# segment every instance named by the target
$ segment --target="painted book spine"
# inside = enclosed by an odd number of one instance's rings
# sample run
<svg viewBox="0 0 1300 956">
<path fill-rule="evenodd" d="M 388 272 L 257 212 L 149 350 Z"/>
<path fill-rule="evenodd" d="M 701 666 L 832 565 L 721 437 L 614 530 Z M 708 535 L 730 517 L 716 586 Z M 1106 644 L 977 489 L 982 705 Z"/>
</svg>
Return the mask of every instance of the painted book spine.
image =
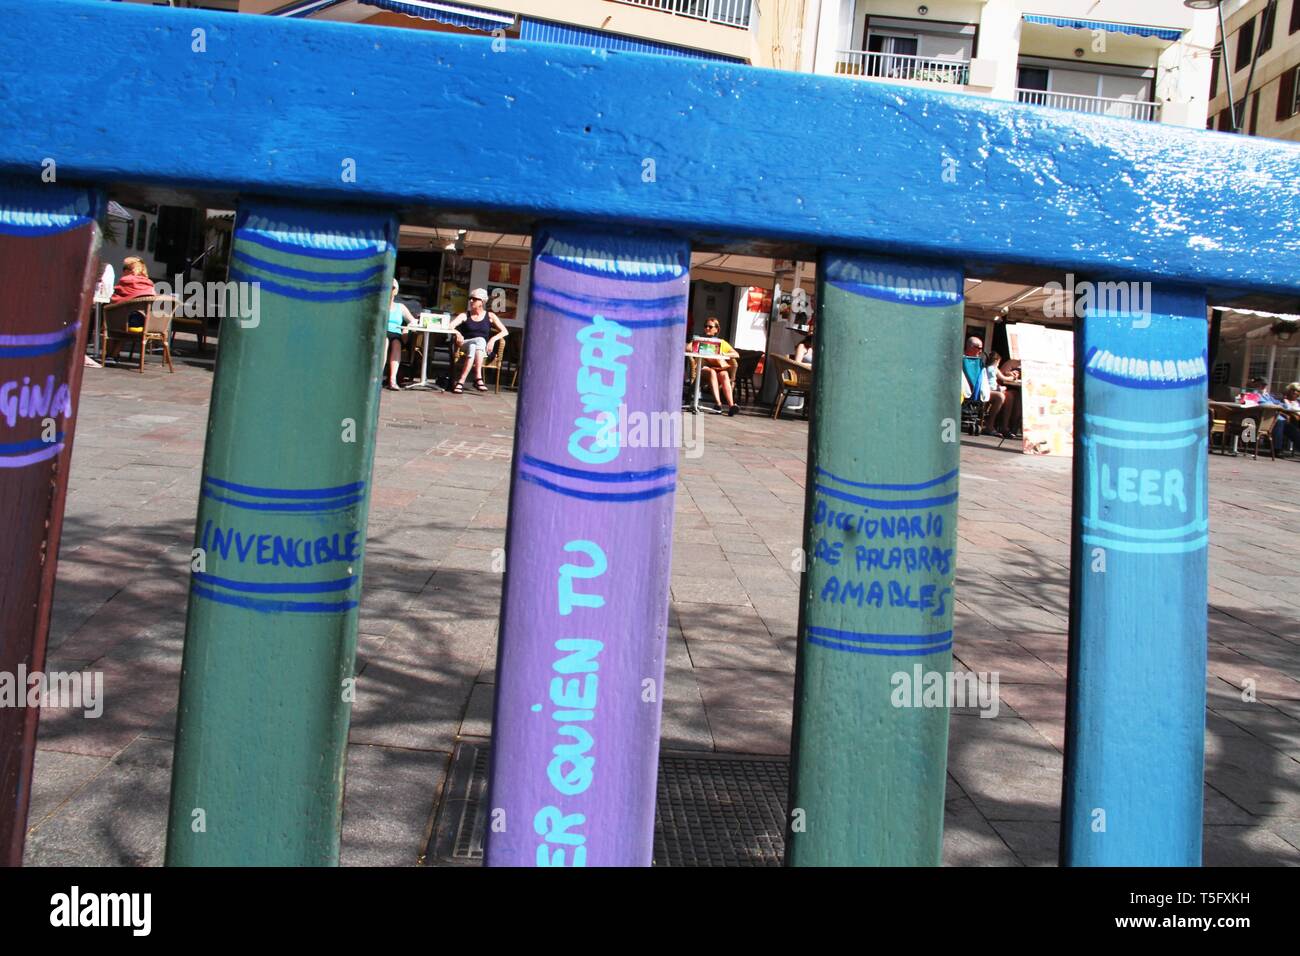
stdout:
<svg viewBox="0 0 1300 956">
<path fill-rule="evenodd" d="M 958 480 L 963 275 L 954 268 L 905 264 L 894 260 L 826 252 L 818 265 L 822 304 L 817 329 L 814 412 L 810 431 L 805 522 L 805 570 L 802 582 L 787 846 L 788 865 L 938 865 L 941 853 L 948 725 L 948 696 L 933 693 L 934 684 L 945 688 L 951 667 Z"/>
<path fill-rule="evenodd" d="M 369 499 L 380 391 L 380 363 L 395 255 L 396 222 L 390 216 L 251 203 L 238 211 L 229 279 L 249 286 L 239 292 L 240 314 L 223 320 L 200 494 L 179 705 L 167 850 L 168 865 L 336 865 L 339 853 L 343 782 Z"/>
<path fill-rule="evenodd" d="M 651 862 L 674 507 L 680 427 L 690 248 L 682 241 L 558 226 L 535 234 L 524 383 L 518 407 L 494 722 L 486 860 L 490 866 L 647 866 Z"/>
</svg>

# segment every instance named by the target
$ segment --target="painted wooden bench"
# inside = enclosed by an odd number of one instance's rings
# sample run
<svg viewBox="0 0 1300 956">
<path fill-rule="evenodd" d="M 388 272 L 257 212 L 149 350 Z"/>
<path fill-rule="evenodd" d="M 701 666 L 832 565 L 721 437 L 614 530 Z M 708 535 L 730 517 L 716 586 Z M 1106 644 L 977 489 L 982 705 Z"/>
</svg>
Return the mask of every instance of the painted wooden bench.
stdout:
<svg viewBox="0 0 1300 956">
<path fill-rule="evenodd" d="M 948 709 L 893 706 L 893 674 L 950 670 L 959 459 L 959 373 L 965 276 L 1152 282 L 1154 308 L 1143 314 L 1092 312 L 1080 322 L 1062 862 L 1070 864 L 1197 864 L 1200 859 L 1206 632 L 1206 300 L 1295 310 L 1300 298 L 1300 150 L 1297 146 L 850 80 L 547 45 L 82 0 L 0 1 L 0 390 L 0 671 L 42 668 L 104 195 L 239 208 L 230 279 L 260 284 L 261 310 L 224 323 L 196 526 L 167 852 L 170 864 L 336 864 L 383 333 L 399 221 L 532 233 L 534 278 L 512 480 L 486 855 L 489 865 L 649 864 L 667 619 L 676 448 L 619 447 L 600 423 L 679 408 L 691 248 L 817 258 L 822 292 L 799 641 L 788 858 L 791 863 L 934 864 L 940 860 Z M 0 708 L 0 845 L 8 863 L 21 861 L 37 714 Z M 917 399 L 908 423 L 875 413 L 905 386 Z M 774 118 L 784 118 L 779 158 L 770 162 Z"/>
</svg>

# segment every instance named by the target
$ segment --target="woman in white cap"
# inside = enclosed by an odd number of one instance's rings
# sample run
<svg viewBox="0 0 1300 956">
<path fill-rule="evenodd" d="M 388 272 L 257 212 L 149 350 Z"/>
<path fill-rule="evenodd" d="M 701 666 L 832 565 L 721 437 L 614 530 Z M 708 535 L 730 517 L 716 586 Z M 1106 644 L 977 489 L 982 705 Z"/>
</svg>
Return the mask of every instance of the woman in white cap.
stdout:
<svg viewBox="0 0 1300 956">
<path fill-rule="evenodd" d="M 475 372 L 475 388 L 484 392 L 488 390 L 483 378 L 483 366 L 486 356 L 491 353 L 497 342 L 507 336 L 508 332 L 497 316 L 486 309 L 487 291 L 483 288 L 475 288 L 470 292 L 467 312 L 457 316 L 451 326 L 456 335 L 458 348 L 465 352 L 466 358 L 458 379 L 451 391 L 458 394 L 464 392 L 464 383 L 472 364 Z"/>
</svg>

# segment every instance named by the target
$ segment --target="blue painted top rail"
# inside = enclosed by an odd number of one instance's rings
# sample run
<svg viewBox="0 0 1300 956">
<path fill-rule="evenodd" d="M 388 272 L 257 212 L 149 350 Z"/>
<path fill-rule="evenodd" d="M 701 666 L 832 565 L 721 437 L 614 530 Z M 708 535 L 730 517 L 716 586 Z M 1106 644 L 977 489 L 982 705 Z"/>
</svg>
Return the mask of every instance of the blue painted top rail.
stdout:
<svg viewBox="0 0 1300 956">
<path fill-rule="evenodd" d="M 392 207 L 407 220 L 527 230 L 535 221 L 556 218 L 631 224 L 679 232 L 701 245 L 738 251 L 844 247 L 946 259 L 980 275 L 1026 267 L 1205 285 L 1219 301 L 1267 292 L 1271 303 L 1300 304 L 1300 145 L 1041 108 L 916 88 L 670 58 L 399 29 L 77 0 L 0 0 L 0 95 L 0 172 L 37 178 L 47 157 L 57 162 L 59 181 L 104 185 L 151 184 L 163 196 L 226 201 L 240 194 Z"/>
</svg>

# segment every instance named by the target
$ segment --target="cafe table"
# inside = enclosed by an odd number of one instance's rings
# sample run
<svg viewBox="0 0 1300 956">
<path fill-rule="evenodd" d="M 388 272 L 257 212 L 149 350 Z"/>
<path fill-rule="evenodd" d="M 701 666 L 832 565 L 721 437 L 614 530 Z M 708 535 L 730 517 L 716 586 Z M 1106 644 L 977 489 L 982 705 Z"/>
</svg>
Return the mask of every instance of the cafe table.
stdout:
<svg viewBox="0 0 1300 956">
<path fill-rule="evenodd" d="M 720 366 L 731 363 L 733 357 L 729 355 L 700 353 L 687 347 L 684 353 L 686 358 Z M 701 385 L 703 368 L 695 375 L 692 402 L 687 408 L 694 414 L 698 414 L 700 410 L 700 401 Z M 697 337 L 692 344 L 716 344 L 720 347 L 722 339 Z M 716 414 L 722 414 L 722 411 L 715 411 Z"/>
<path fill-rule="evenodd" d="M 428 379 L 428 360 L 430 348 L 430 339 L 432 334 L 455 335 L 455 330 L 449 327 L 450 313 L 435 313 L 421 312 L 420 321 L 414 324 L 403 324 L 404 331 L 418 332 L 423 334 L 421 373 L 420 379 L 405 386 L 405 390 L 418 390 L 416 389 L 443 391 L 443 389 Z"/>
</svg>

